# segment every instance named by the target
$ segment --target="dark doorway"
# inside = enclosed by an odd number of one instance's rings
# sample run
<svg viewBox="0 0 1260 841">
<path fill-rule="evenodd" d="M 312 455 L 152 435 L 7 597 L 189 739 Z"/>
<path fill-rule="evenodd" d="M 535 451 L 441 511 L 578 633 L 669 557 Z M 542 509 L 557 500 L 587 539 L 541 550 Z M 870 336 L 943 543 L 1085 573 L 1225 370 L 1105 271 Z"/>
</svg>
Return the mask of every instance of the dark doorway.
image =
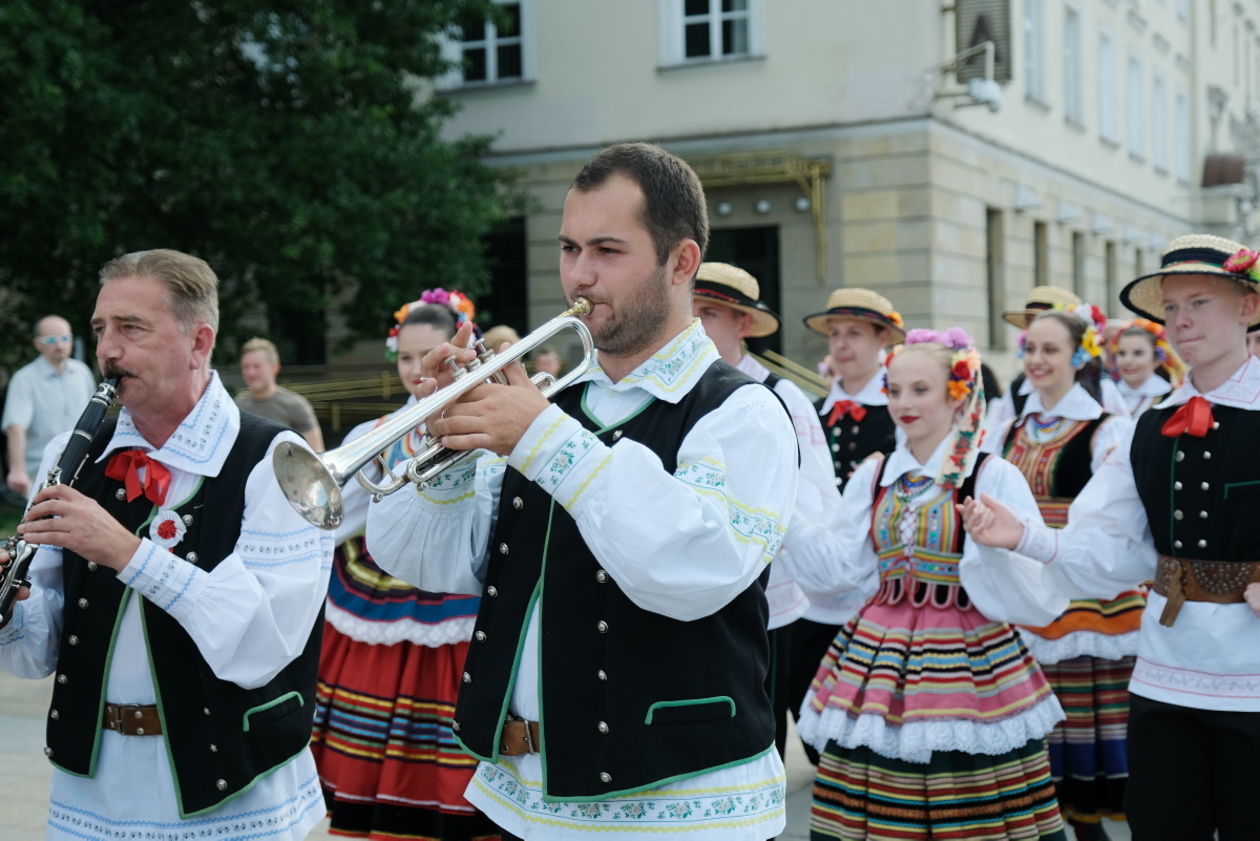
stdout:
<svg viewBox="0 0 1260 841">
<path fill-rule="evenodd" d="M 477 311 L 477 323 L 483 330 L 499 324 L 507 324 L 523 336 L 528 332 L 527 255 L 525 217 L 513 217 L 491 231 L 483 240 L 484 252 L 490 277 L 490 285 L 488 291 L 474 300 Z"/>
<path fill-rule="evenodd" d="M 781 316 L 779 234 L 777 226 L 715 229 L 711 233 L 706 260 L 730 263 L 747 271 L 758 280 L 762 300 L 777 314 Z M 746 341 L 750 351 L 761 354 L 766 350 L 781 352 L 782 329 L 770 336 Z"/>
</svg>

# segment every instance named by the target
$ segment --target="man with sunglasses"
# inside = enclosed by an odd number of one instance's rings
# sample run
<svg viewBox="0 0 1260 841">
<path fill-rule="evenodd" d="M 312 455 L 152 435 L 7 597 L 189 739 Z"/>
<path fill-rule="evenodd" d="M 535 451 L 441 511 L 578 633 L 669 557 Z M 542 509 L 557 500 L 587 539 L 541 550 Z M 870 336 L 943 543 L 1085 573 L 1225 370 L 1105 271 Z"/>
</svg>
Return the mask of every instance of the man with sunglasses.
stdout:
<svg viewBox="0 0 1260 841">
<path fill-rule="evenodd" d="M 84 363 L 72 358 L 73 336 L 70 325 L 63 317 L 47 314 L 35 324 L 33 344 L 40 354 L 35 360 L 19 369 L 10 379 L 1 425 L 7 437 L 8 474 L 6 483 L 9 490 L 24 497 L 28 496 L 45 447 L 52 438 L 71 429 L 95 390 L 95 381 L 91 371 Z"/>
</svg>

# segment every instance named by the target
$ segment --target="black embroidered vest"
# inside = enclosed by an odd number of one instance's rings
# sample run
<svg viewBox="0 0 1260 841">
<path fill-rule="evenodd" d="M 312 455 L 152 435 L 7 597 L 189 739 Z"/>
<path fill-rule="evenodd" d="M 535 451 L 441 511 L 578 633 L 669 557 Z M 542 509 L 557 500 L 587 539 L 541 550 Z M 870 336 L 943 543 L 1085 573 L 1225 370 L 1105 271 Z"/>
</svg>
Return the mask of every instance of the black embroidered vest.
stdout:
<svg viewBox="0 0 1260 841">
<path fill-rule="evenodd" d="M 1256 527 L 1257 506 L 1260 500 L 1260 412 L 1214 404 L 1211 411 L 1217 425 L 1202 438 L 1186 434 L 1173 438 L 1160 434 L 1163 425 L 1178 407 L 1146 410 L 1137 420 L 1130 456 L 1135 483 L 1146 513 L 1154 544 L 1160 554 L 1193 560 L 1260 561 L 1260 531 Z"/>
<path fill-rule="evenodd" d="M 1032 415 L 1011 424 L 1003 444 L 1002 456 L 1016 465 L 1028 480 L 1035 496 L 1040 500 L 1046 498 L 1065 499 L 1077 496 L 1092 476 L 1092 441 L 1100 426 L 1110 416 L 1104 413 L 1099 418 L 1087 421 L 1074 421 L 1075 429 L 1065 433 L 1066 440 L 1060 439 L 1040 444 L 1034 443 L 1025 431 L 1027 424 L 1033 423 Z"/>
<path fill-rule="evenodd" d="M 831 410 L 821 411 L 825 398 L 816 403 L 824 432 L 833 457 L 837 487 L 842 491 L 852 473 L 870 454 L 878 452 L 887 455 L 896 448 L 895 425 L 886 405 L 864 405 L 866 413 L 861 422 L 850 416 L 838 418 L 834 424 L 829 423 Z"/>
<path fill-rule="evenodd" d="M 769 570 L 717 613 L 686 623 L 637 607 L 593 557 L 569 514 L 537 485 L 509 467 L 504 480 L 482 601 L 461 687 L 454 728 L 465 749 L 482 760 L 496 761 L 500 733 L 508 708 L 515 669 L 534 598 L 540 610 L 540 720 L 545 794 L 549 800 L 595 800 L 633 791 L 749 759 L 773 746 L 774 722 L 764 684 L 769 662 L 764 587 Z M 675 472 L 679 444 L 698 421 L 753 379 L 718 361 L 677 405 L 659 401 L 617 426 L 603 430 L 581 409 L 583 386 L 568 389 L 554 402 L 610 445 L 624 435 L 657 453 L 667 474 Z"/>
<path fill-rule="evenodd" d="M 181 818 L 211 810 L 250 787 L 254 782 L 301 751 L 309 741 L 314 711 L 314 692 L 322 627 L 322 608 L 303 651 L 268 684 L 253 690 L 216 678 L 181 625 L 155 603 L 143 601 L 142 619 L 167 751 L 173 768 Z M 96 774 L 105 702 L 128 704 L 134 699 L 104 697 L 106 675 L 127 599 L 143 597 L 120 583 L 112 570 L 92 564 L 67 550 L 63 554 L 64 609 L 57 671 L 48 722 L 46 751 L 55 765 L 70 774 L 90 777 Z M 187 521 L 185 536 L 171 551 L 208 572 L 233 551 L 240 533 L 246 478 L 284 427 L 267 420 L 241 412 L 241 429 L 218 477 L 205 479 L 191 498 L 175 508 Z M 116 421 L 111 418 L 97 436 L 76 488 L 99 502 L 123 525 L 135 533 L 147 524 L 155 507 L 142 496 L 130 503 L 116 497 L 122 483 L 104 476 L 106 462 L 93 463 L 111 438 Z M 145 769 L 127 769 L 142 776 Z"/>
</svg>

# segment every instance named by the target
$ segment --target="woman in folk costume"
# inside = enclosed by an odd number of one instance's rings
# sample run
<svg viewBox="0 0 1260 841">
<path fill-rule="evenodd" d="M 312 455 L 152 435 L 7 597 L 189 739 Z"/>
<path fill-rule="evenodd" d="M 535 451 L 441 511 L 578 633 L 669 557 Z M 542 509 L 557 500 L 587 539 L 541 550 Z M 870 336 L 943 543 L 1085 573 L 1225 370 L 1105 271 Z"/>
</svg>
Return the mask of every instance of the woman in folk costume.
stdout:
<svg viewBox="0 0 1260 841">
<path fill-rule="evenodd" d="M 1118 376 L 1117 385 L 1129 408 L 1130 417 L 1134 418 L 1168 396 L 1184 380 L 1185 366 L 1166 340 L 1163 326 L 1147 319 L 1139 318 L 1123 325 L 1112 342 L 1112 351 Z"/>
<path fill-rule="evenodd" d="M 993 553 L 974 544 L 963 532 L 956 504 L 979 492 L 998 496 L 1032 522 L 1040 522 L 1035 502 L 1020 472 L 998 457 L 976 452 L 984 405 L 979 356 L 966 332 L 954 327 L 947 331 L 913 330 L 887 365 L 889 410 L 905 438 L 889 455 L 864 461 L 847 485 L 842 505 L 829 523 L 800 528 L 785 541 L 809 590 L 862 590 L 877 582 L 878 590 L 838 634 L 819 668 L 797 725 L 803 737 L 823 751 L 815 783 L 811 828 L 813 839 L 967 839 L 971 841 L 1065 839 L 1044 740 L 1063 711 L 1011 622 L 1047 623 L 1068 604 L 1037 564 L 1011 552 Z"/>
<path fill-rule="evenodd" d="M 1125 738 L 1128 708 L 1126 687 L 1132 671 L 1144 598 L 1136 580 L 1133 587 L 1109 601 L 1074 601 L 1063 615 L 1045 627 L 1025 628 L 1022 635 L 1054 688 L 1068 718 L 1048 737 L 1052 766 L 1063 811 L 1080 839 L 1106 839 L 1101 817 L 1123 815 L 1122 800 L 1127 771 Z M 1132 426 L 1127 419 L 1109 416 L 1098 401 L 1099 355 L 1098 335 L 1105 320 L 1098 308 L 1085 305 L 1042 312 L 1029 324 L 1021 350 L 1025 375 L 1033 388 L 1020 414 L 992 444 L 1025 475 L 1047 525 L 1064 526 L 1069 505 L 1114 447 L 1128 447 Z"/>
<path fill-rule="evenodd" d="M 333 834 L 372 839 L 440 839 L 454 841 L 499 838 L 498 829 L 464 799 L 463 794 L 477 763 L 458 748 L 450 727 L 479 598 L 424 592 L 381 571 L 366 550 L 363 535 L 370 495 L 354 481 L 344 487 L 345 520 L 340 530 L 327 603 L 312 746 L 330 814 Z M 402 386 L 413 395 L 404 407 L 412 405 L 420 385 L 420 361 L 429 350 L 454 336 L 458 324 L 473 317 L 472 303 L 461 294 L 434 288 L 395 313 L 396 324 L 387 339 L 388 355 L 395 359 Z M 390 470 L 408 459 L 422 447 L 419 428 L 393 444 L 383 456 Z M 354 427 L 345 438 L 346 444 L 376 427 L 389 415 Z"/>
</svg>

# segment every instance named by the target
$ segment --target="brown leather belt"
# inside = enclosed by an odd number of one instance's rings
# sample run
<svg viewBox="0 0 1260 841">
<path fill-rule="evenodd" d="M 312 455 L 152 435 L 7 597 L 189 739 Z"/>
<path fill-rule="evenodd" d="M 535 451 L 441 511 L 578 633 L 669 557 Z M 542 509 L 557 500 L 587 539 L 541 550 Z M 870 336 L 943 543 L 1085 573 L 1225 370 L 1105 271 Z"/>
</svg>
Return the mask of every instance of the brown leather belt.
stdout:
<svg viewBox="0 0 1260 841">
<path fill-rule="evenodd" d="M 509 756 L 515 756 L 540 752 L 539 729 L 538 722 L 509 717 L 505 723 L 500 737 L 500 755 Z"/>
<path fill-rule="evenodd" d="M 1190 560 L 1160 555 L 1153 589 L 1166 598 L 1167 602 L 1159 620 L 1161 624 L 1169 627 L 1173 625 L 1182 605 L 1187 600 L 1224 604 L 1245 602 L 1244 591 L 1249 584 L 1260 581 L 1260 561 L 1218 561 Z"/>
<path fill-rule="evenodd" d="M 106 703 L 102 722 L 104 727 L 124 735 L 160 735 L 162 731 L 161 722 L 156 705 L 117 705 Z"/>
</svg>

